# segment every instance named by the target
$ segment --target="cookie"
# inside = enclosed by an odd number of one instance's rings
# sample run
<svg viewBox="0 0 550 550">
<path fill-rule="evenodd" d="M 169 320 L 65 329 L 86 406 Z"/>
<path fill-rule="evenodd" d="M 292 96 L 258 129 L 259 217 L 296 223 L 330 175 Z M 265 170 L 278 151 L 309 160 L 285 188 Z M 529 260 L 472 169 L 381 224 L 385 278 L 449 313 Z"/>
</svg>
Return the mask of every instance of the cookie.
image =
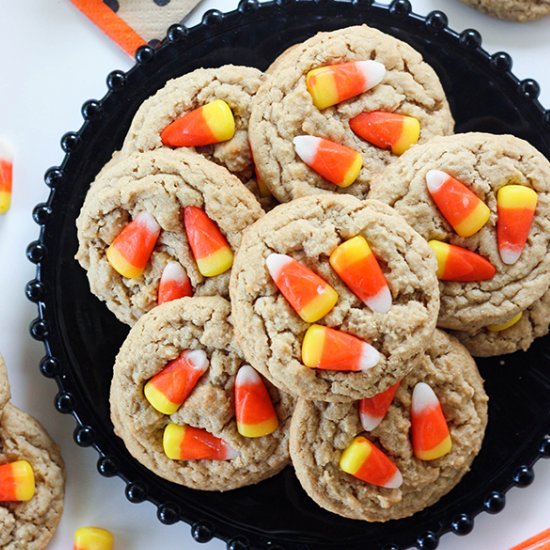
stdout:
<svg viewBox="0 0 550 550">
<path fill-rule="evenodd" d="M 271 434 L 252 438 L 242 436 L 238 430 L 235 414 L 235 376 L 244 363 L 241 353 L 234 342 L 229 303 L 220 297 L 184 298 L 163 304 L 140 319 L 132 329 L 117 355 L 111 388 L 111 414 L 116 433 L 122 438 L 130 453 L 147 468 L 163 478 L 194 489 L 224 491 L 256 483 L 278 473 L 288 462 L 288 428 L 293 407 L 293 399 L 265 382 L 279 422 L 278 426 Z M 171 415 L 159 413 L 144 397 L 144 385 L 162 370 L 166 364 L 179 356 L 183 350 L 204 350 L 209 366 L 183 404 Z M 230 446 L 236 457 L 226 460 L 171 460 L 163 449 L 163 433 L 169 423 L 203 429 Z"/>
<path fill-rule="evenodd" d="M 162 131 L 177 119 L 192 111 L 217 100 L 225 101 L 231 110 L 234 119 L 235 133 L 231 139 L 213 144 L 194 147 L 185 147 L 226 168 L 235 175 L 268 207 L 273 201 L 263 187 L 261 193 L 255 178 L 254 165 L 248 139 L 248 129 L 252 99 L 264 78 L 263 73 L 252 67 L 226 65 L 216 68 L 201 68 L 169 81 L 153 95 L 144 101 L 134 116 L 121 150 L 114 153 L 112 158 L 98 175 L 92 185 L 97 186 L 105 185 L 109 180 L 107 172 L 120 160 L 136 152 L 143 152 L 168 147 L 161 138 Z"/>
<path fill-rule="evenodd" d="M 550 291 L 548 291 L 532 305 L 518 315 L 518 320 L 512 319 L 515 323 L 500 331 L 498 326 L 493 326 L 491 331 L 486 326 L 474 332 L 454 331 L 453 335 L 476 357 L 484 357 L 495 356 L 512 353 L 520 350 L 527 351 L 535 339 L 547 335 L 550 327 Z"/>
<path fill-rule="evenodd" d="M 0 414 L 5 405 L 7 404 L 11 397 L 10 388 L 7 373 L 7 369 L 4 362 L 2 355 L 0 355 Z"/>
<path fill-rule="evenodd" d="M 411 359 L 423 351 L 432 336 L 439 306 L 438 287 L 434 272 L 435 265 L 432 253 L 424 240 L 392 209 L 376 201 L 361 201 L 349 195 L 324 194 L 299 199 L 277 207 L 258 221 L 246 231 L 235 259 L 230 286 L 231 299 L 236 336 L 246 359 L 275 385 L 285 391 L 308 398 L 329 401 L 349 401 L 379 393 L 406 375 L 413 366 Z M 320 285 L 328 285 L 337 292 L 337 303 L 326 315 L 312 323 L 304 321 L 278 288 L 268 270 L 269 257 L 272 253 L 288 255 L 322 280 Z M 365 238 L 382 271 L 381 277 L 390 291 L 391 307 L 384 313 L 373 310 L 354 294 L 329 263 L 329 258 L 339 246 L 357 236 Z M 306 367 L 302 361 L 305 337 L 313 327 L 320 325 L 337 329 L 339 334 L 351 335 L 369 344 L 360 349 L 373 351 L 378 360 L 374 366 L 363 363 L 361 372 L 344 372 Z M 367 357 L 360 351 L 361 360 Z M 359 341 L 352 338 L 353 346 Z"/>
<path fill-rule="evenodd" d="M 110 185 L 102 189 L 89 191 L 77 221 L 79 247 L 76 258 L 87 272 L 91 290 L 122 322 L 132 325 L 138 318 L 157 304 L 159 283 L 167 263 L 177 261 L 188 276 L 195 295 L 228 295 L 229 274 L 228 270 L 215 276 L 204 276 L 200 270 L 200 259 L 191 252 L 183 219 L 182 208 L 198 206 L 217 227 L 218 239 L 226 240 L 228 254 L 237 249 L 240 244 L 242 230 L 262 216 L 263 210 L 254 197 L 237 178 L 221 167 L 204 159 L 192 152 L 181 150 L 160 149 L 154 151 L 132 154 L 112 168 Z M 142 274 L 128 273 L 124 276 L 114 269 L 107 257 L 107 251 L 130 221 L 143 212 L 149 213 L 160 227 L 160 235 Z"/>
<path fill-rule="evenodd" d="M 503 323 L 538 300 L 547 290 L 550 284 L 550 164 L 546 158 L 527 142 L 512 136 L 481 133 L 468 133 L 435 138 L 426 144 L 417 146 L 406 153 L 378 177 L 369 196 L 392 206 L 428 241 L 435 240 L 455 245 L 477 254 L 475 261 L 483 262 L 491 270 L 475 276 L 479 280 L 464 282 L 445 280 L 440 282 L 441 302 L 438 326 L 456 330 L 475 331 L 489 324 Z M 456 179 L 486 205 L 486 223 L 471 236 L 461 237 L 442 214 L 428 190 L 427 179 L 429 170 L 436 170 Z M 504 213 L 497 214 L 497 194 L 507 185 L 523 186 L 538 200 L 532 223 L 527 226 L 528 238 L 519 258 L 512 264 L 504 263 L 502 256 L 507 257 L 497 240 L 498 219 Z"/>
<path fill-rule="evenodd" d="M 507 19 L 522 22 L 540 18 L 550 15 L 550 0 L 461 0 L 465 3 L 490 15 L 493 15 L 502 19 Z"/>
<path fill-rule="evenodd" d="M 332 403 L 298 400 L 290 428 L 290 447 L 291 457 L 298 479 L 309 496 L 325 509 L 348 518 L 380 522 L 407 517 L 433 504 L 455 487 L 470 467 L 481 446 L 487 422 L 487 396 L 475 363 L 465 348 L 456 339 L 436 330 L 429 348 L 411 373 L 403 379 L 383 420 L 373 431 L 365 433 L 360 420 L 357 403 Z M 420 382 L 428 383 L 439 399 L 452 441 L 450 453 L 430 461 L 415 459 L 409 435 L 411 427 L 410 407 L 413 388 Z M 367 483 L 341 470 L 339 464 L 343 452 L 357 435 L 362 433 L 386 454 L 401 471 L 403 482 L 399 488 L 386 488 Z"/>
<path fill-rule="evenodd" d="M 258 172 L 275 197 L 282 203 L 303 196 L 327 191 L 354 195 L 359 198 L 365 198 L 374 177 L 397 157 L 391 151 L 377 147 L 361 138 L 351 130 L 349 120 L 364 112 L 379 111 L 395 112 L 416 118 L 420 123 L 420 143 L 433 136 L 451 134 L 454 124 L 445 95 L 436 73 L 422 59 L 421 55 L 406 44 L 386 34 L 363 25 L 319 34 L 287 50 L 271 66 L 265 82 L 254 97 L 250 122 L 250 140 Z M 322 66 L 364 60 L 374 60 L 384 65 L 386 71 L 382 82 L 365 92 L 333 106 L 321 110 L 315 106 L 306 86 L 307 72 Z M 317 136 L 348 147 L 361 154 L 363 165 L 355 182 L 344 188 L 335 185 L 306 165 L 297 154 L 293 140 L 300 135 Z"/>
</svg>

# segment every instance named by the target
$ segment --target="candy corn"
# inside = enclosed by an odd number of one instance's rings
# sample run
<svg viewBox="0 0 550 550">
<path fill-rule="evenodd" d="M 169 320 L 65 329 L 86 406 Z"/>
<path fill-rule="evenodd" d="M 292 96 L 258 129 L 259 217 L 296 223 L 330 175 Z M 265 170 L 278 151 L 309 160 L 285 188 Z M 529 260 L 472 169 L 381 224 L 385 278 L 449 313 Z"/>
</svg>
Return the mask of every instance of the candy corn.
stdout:
<svg viewBox="0 0 550 550">
<path fill-rule="evenodd" d="M 107 250 L 106 255 L 111 266 L 122 276 L 128 278 L 135 278 L 140 276 L 143 272 L 150 258 L 160 234 L 161 228 L 152 215 L 146 212 L 142 212 L 136 216 L 134 220 L 126 225 Z"/>
<path fill-rule="evenodd" d="M 394 155 L 400 155 L 412 146 L 418 142 L 420 134 L 420 124 L 417 119 L 409 116 L 393 113 L 378 111 L 361 113 L 349 121 L 350 126 L 354 133 L 363 139 L 376 146 L 382 149 L 390 149 Z"/>
<path fill-rule="evenodd" d="M 6 213 L 9 209 L 11 205 L 12 187 L 12 168 L 13 156 L 7 143 L 0 139 L 0 214 Z"/>
<path fill-rule="evenodd" d="M 206 277 L 212 277 L 223 273 L 232 267 L 233 260 L 233 253 L 227 241 L 220 231 L 216 223 L 212 221 L 202 209 L 194 206 L 188 206 L 183 209 L 183 219 L 188 241 L 200 273 Z"/>
<path fill-rule="evenodd" d="M 392 296 L 387 283 L 376 258 L 372 252 L 365 238 L 361 236 L 356 236 L 339 245 L 331 254 L 329 260 L 331 266 L 356 296 L 375 312 L 386 313 L 392 307 Z"/>
<path fill-rule="evenodd" d="M 358 95 L 374 87 L 383 80 L 386 70 L 383 64 L 372 60 L 351 62 L 325 66 L 310 70 L 306 76 L 306 87 L 312 97 L 314 105 L 319 109 L 324 109 Z"/>
<path fill-rule="evenodd" d="M 193 292 L 190 281 L 184 269 L 178 262 L 172 261 L 167 264 L 164 269 L 160 279 L 157 302 L 160 304 L 184 297 L 192 296 Z"/>
<path fill-rule="evenodd" d="M 162 144 L 172 147 L 193 147 L 213 144 L 229 140 L 235 135 L 235 122 L 231 109 L 225 101 L 218 99 L 188 113 L 177 119 L 166 127 L 161 133 Z"/>
<path fill-rule="evenodd" d="M 399 488 L 403 482 L 402 474 L 394 463 L 382 451 L 363 436 L 357 436 L 342 454 L 339 464 L 341 470 L 368 483 L 378 486 L 392 489 Z"/>
<path fill-rule="evenodd" d="M 299 262 L 287 255 L 272 253 L 266 259 L 266 265 L 271 276 L 276 285 L 293 308 L 304 321 L 311 323 L 320 319 L 332 310 L 338 299 L 338 293 L 319 276 Z"/>
<path fill-rule="evenodd" d="M 496 268 L 487 260 L 481 256 L 464 248 L 435 240 L 432 240 L 428 243 L 434 252 L 438 263 L 437 276 L 440 280 L 447 281 L 470 282 L 487 280 L 492 278 L 496 272 Z"/>
<path fill-rule="evenodd" d="M 508 185 L 499 189 L 497 196 L 497 210 L 498 214 L 497 227 L 497 239 L 500 257 L 504 263 L 509 265 L 513 264 L 519 259 L 527 240 L 537 204 L 537 193 L 531 188 L 520 185 Z"/>
<path fill-rule="evenodd" d="M 511 318 L 505 322 L 500 324 L 493 324 L 487 326 L 487 330 L 491 332 L 500 332 L 510 328 L 520 321 L 523 315 L 523 312 L 519 312 L 519 313 Z"/>
<path fill-rule="evenodd" d="M 235 406 L 237 426 L 238 432 L 245 437 L 253 438 L 260 437 L 271 434 L 277 429 L 279 422 L 270 397 L 262 380 L 258 373 L 250 365 L 243 365 L 238 372 L 235 381 Z"/>
<path fill-rule="evenodd" d="M 185 350 L 175 360 L 171 361 L 144 386 L 144 394 L 149 403 L 159 412 L 169 415 L 174 414 L 190 394 L 199 380 L 208 368 L 209 364 L 206 354 L 203 350 Z"/>
<path fill-rule="evenodd" d="M 490 211 L 486 204 L 461 182 L 446 173 L 439 170 L 430 170 L 426 175 L 426 182 L 429 193 L 443 216 L 453 228 L 460 237 L 469 237 L 481 229 L 487 222 L 490 216 Z"/>
<path fill-rule="evenodd" d="M 173 460 L 199 460 L 203 459 L 214 460 L 231 460 L 239 454 L 226 442 L 203 429 L 193 427 L 186 425 L 181 426 L 169 422 L 164 431 L 163 440 L 163 446 L 166 456 Z"/>
<path fill-rule="evenodd" d="M 295 137 L 293 141 L 295 148 L 297 154 L 303 162 L 320 175 L 327 180 L 336 185 L 343 188 L 350 186 L 357 178 L 362 167 L 362 159 L 360 154 L 356 151 L 347 147 L 322 138 L 304 135 Z"/>
<path fill-rule="evenodd" d="M 320 325 L 314 324 L 307 329 L 302 345 L 302 362 L 307 367 L 327 370 L 350 371 L 364 371 L 373 367 L 380 361 L 380 354 L 375 348 L 366 342 L 350 334 Z"/>
<path fill-rule="evenodd" d="M 28 501 L 34 496 L 35 490 L 35 482 L 33 469 L 29 462 L 25 460 L 20 460 L 14 462 L 0 465 L 0 502 L 15 502 Z"/>
<path fill-rule="evenodd" d="M 421 382 L 415 385 L 412 396 L 411 411 L 411 432 L 413 451 L 416 458 L 427 461 L 438 459 L 451 451 L 452 443 L 447 424 L 439 401 L 432 389 L 428 384 Z"/>
<path fill-rule="evenodd" d="M 372 397 L 361 399 L 359 403 L 359 412 L 362 426 L 367 431 L 372 431 L 378 426 L 385 416 L 389 408 L 397 390 L 401 382 L 397 382 L 386 390 Z"/>
<path fill-rule="evenodd" d="M 114 538 L 111 532 L 101 528 L 95 527 L 81 527 L 75 533 L 73 550 L 112 550 L 114 542 Z"/>
</svg>

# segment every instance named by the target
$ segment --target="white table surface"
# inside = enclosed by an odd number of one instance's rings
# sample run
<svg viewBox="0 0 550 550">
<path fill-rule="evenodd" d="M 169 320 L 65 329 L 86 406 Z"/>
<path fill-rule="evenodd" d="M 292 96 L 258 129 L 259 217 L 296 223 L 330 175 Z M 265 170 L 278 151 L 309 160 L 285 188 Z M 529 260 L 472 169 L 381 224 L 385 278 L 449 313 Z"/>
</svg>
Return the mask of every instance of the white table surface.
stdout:
<svg viewBox="0 0 550 550">
<path fill-rule="evenodd" d="M 42 344 L 33 341 L 28 334 L 29 322 L 36 317 L 36 308 L 24 297 L 24 284 L 34 276 L 34 267 L 25 258 L 26 244 L 37 238 L 38 228 L 31 219 L 32 207 L 47 198 L 49 190 L 43 183 L 43 174 L 48 167 L 59 163 L 63 156 L 58 140 L 66 131 L 79 129 L 82 122 L 80 107 L 88 98 L 101 98 L 106 92 L 105 77 L 113 69 L 127 70 L 133 62 L 66 0 L 0 0 L 0 35 L 2 42 L 0 61 L 0 134 L 10 139 L 16 151 L 12 210 L 0 219 L 0 349 L 7 363 L 12 386 L 13 402 L 39 419 L 61 447 L 67 468 L 65 512 L 50 549 L 71 549 L 73 533 L 80 526 L 93 524 L 110 529 L 115 533 L 117 550 L 148 550 L 162 548 L 221 550 L 226 544 L 216 539 L 203 546 L 195 543 L 186 524 L 163 526 L 156 519 L 156 509 L 149 503 L 134 505 L 125 500 L 122 480 L 102 478 L 96 471 L 97 454 L 94 450 L 78 448 L 71 439 L 75 424 L 72 417 L 60 415 L 53 408 L 55 384 L 39 375 L 38 364 L 44 353 Z M 491 52 L 504 50 L 513 55 L 515 72 L 519 78 L 533 77 L 542 85 L 541 101 L 550 108 L 550 19 L 524 24 L 504 22 L 484 16 L 454 0 L 413 0 L 414 11 L 424 14 L 434 9 L 445 9 L 453 29 L 477 28 L 482 33 L 484 47 Z M 529 488 L 510 490 L 504 511 L 494 516 L 484 513 L 477 517 L 474 532 L 463 539 L 449 533 L 440 540 L 440 548 L 450 550 L 479 549 L 504 549 L 550 526 L 550 460 L 541 460 L 535 467 L 536 481 Z M 226 11 L 236 7 L 236 0 L 205 0 L 188 19 L 188 26 L 197 23 L 205 9 L 217 8 Z"/>
</svg>

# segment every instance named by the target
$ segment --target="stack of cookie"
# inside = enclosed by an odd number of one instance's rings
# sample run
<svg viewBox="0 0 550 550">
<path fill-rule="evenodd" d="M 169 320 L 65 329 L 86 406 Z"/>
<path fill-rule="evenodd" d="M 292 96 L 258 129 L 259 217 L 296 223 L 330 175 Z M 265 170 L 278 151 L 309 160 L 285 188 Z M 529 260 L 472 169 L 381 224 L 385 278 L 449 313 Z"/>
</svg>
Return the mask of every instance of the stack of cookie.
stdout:
<svg viewBox="0 0 550 550">
<path fill-rule="evenodd" d="M 473 134 L 453 135 L 453 118 L 437 75 L 410 46 L 365 25 L 318 35 L 285 51 L 263 75 L 255 69 L 231 66 L 198 70 L 169 82 L 138 110 L 122 148 L 94 180 L 78 220 L 78 260 L 87 271 L 91 289 L 121 321 L 133 326 L 116 359 L 111 388 L 111 412 L 115 429 L 132 455 L 158 475 L 194 489 L 227 490 L 257 482 L 277 473 L 291 460 L 303 488 L 320 506 L 346 517 L 376 522 L 406 517 L 436 502 L 459 482 L 480 450 L 487 421 L 487 396 L 469 350 L 480 355 L 505 353 L 528 347 L 534 338 L 547 332 L 550 277 L 549 207 L 550 163 L 528 144 L 514 137 Z M 435 326 L 452 330 L 462 343 Z"/>
<path fill-rule="evenodd" d="M 8 549 L 24 548 L 30 550 L 41 550 L 46 547 L 55 532 L 63 511 L 64 485 L 64 466 L 58 447 L 50 438 L 42 426 L 33 418 L 9 403 L 10 391 L 6 368 L 0 355 L 0 547 Z"/>
</svg>

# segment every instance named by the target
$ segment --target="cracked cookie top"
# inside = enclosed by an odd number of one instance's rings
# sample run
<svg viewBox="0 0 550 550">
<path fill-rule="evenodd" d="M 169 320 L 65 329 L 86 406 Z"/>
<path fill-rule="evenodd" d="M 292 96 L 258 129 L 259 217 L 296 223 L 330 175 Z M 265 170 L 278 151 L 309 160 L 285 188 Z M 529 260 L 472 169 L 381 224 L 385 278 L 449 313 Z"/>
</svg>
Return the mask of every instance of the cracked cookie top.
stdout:
<svg viewBox="0 0 550 550">
<path fill-rule="evenodd" d="M 436 329 L 428 348 L 415 369 L 403 379 L 384 418 L 378 426 L 366 434 L 361 424 L 357 403 L 329 403 L 298 400 L 290 428 L 290 450 L 297 477 L 309 496 L 325 509 L 345 517 L 380 522 L 407 517 L 435 503 L 455 486 L 469 469 L 481 446 L 487 422 L 487 398 L 481 378 L 474 362 L 466 349 L 453 338 Z M 427 383 L 439 399 L 452 441 L 451 451 L 436 460 L 421 460 L 415 457 L 410 439 L 411 421 L 411 398 L 415 385 L 420 382 Z M 358 434 L 363 434 L 389 457 L 402 474 L 403 484 L 397 488 L 380 487 L 361 480 L 341 470 L 339 464 L 343 452 Z"/>
<path fill-rule="evenodd" d="M 242 230 L 262 216 L 263 210 L 250 191 L 235 177 L 222 167 L 214 164 L 189 151 L 164 149 L 140 153 L 135 153 L 117 163 L 109 172 L 110 185 L 98 190 L 93 188 L 89 191 L 77 222 L 79 246 L 76 258 L 87 272 L 90 288 L 121 321 L 131 325 L 142 315 L 156 305 L 160 278 L 168 263 L 178 261 L 190 280 L 194 295 L 228 295 L 229 271 L 213 276 L 203 276 L 189 245 L 188 236 L 181 210 L 187 207 L 199 207 L 217 227 L 234 253 L 240 244 Z M 152 216 L 160 228 L 160 233 L 142 274 L 132 278 L 124 276 L 114 269 L 107 257 L 107 250 L 131 220 L 144 212 Z M 200 241 L 200 231 L 195 231 Z"/>
<path fill-rule="evenodd" d="M 522 22 L 540 18 L 545 16 L 550 15 L 550 0 L 462 0 L 463 2 L 488 14 L 504 19 L 508 19 Z"/>
<path fill-rule="evenodd" d="M 116 433 L 120 436 L 131 454 L 154 473 L 172 481 L 195 489 L 224 491 L 259 482 L 279 472 L 288 462 L 288 430 L 294 399 L 265 382 L 279 422 L 278 428 L 268 436 L 250 438 L 242 436 L 239 432 L 235 416 L 235 375 L 244 362 L 240 351 L 234 340 L 229 302 L 219 297 L 187 298 L 161 305 L 140 319 L 132 329 L 117 355 L 111 388 L 111 414 Z M 177 358 L 183 350 L 201 350 L 205 352 L 209 366 L 190 394 L 177 411 L 170 415 L 163 414 L 154 408 L 144 395 L 144 385 L 165 367 L 167 363 Z M 224 460 L 175 460 L 168 458 L 163 449 L 163 432 L 169 423 L 201 429 L 229 445 L 232 450 L 231 458 Z"/>
<path fill-rule="evenodd" d="M 440 281 L 441 305 L 437 326 L 457 330 L 474 331 L 487 325 L 503 323 L 527 308 L 543 295 L 550 285 L 550 162 L 527 142 L 512 136 L 481 133 L 467 133 L 435 138 L 426 144 L 416 146 L 387 168 L 374 182 L 369 198 L 379 200 L 393 207 L 427 240 L 436 240 L 452 244 L 476 253 L 494 266 L 495 272 L 489 279 L 466 282 Z M 459 180 L 488 207 L 488 218 L 485 224 L 471 236 L 461 238 L 442 215 L 428 191 L 427 175 L 430 170 L 441 171 Z M 497 195 L 501 189 L 509 185 L 524 186 L 536 193 L 537 203 L 524 248 L 516 262 L 510 265 L 503 262 L 497 240 L 498 220 Z"/>
<path fill-rule="evenodd" d="M 436 74 L 430 66 L 423 61 L 421 55 L 405 43 L 379 31 L 362 25 L 319 34 L 287 50 L 271 65 L 265 81 L 254 98 L 250 123 L 250 140 L 258 172 L 276 198 L 283 203 L 302 196 L 328 191 L 351 194 L 365 199 L 374 177 L 397 157 L 389 150 L 380 148 L 359 137 L 351 130 L 349 120 L 364 112 L 381 111 L 411 116 L 420 121 L 420 143 L 436 135 L 452 134 L 454 122 L 443 90 Z M 306 86 L 306 75 L 313 69 L 334 64 L 374 60 L 385 67 L 385 76 L 381 82 L 367 91 L 324 109 L 317 108 Z M 356 181 L 345 188 L 338 187 L 313 170 L 301 160 L 294 147 L 293 139 L 303 134 L 327 139 L 357 151 L 362 158 L 363 166 Z"/>
<path fill-rule="evenodd" d="M 327 194 L 301 198 L 275 208 L 246 231 L 235 260 L 230 285 L 231 300 L 236 336 L 246 358 L 250 364 L 283 390 L 306 398 L 328 401 L 350 401 L 379 393 L 402 378 L 414 367 L 415 357 L 422 353 L 433 334 L 439 306 L 438 284 L 435 275 L 435 261 L 428 245 L 394 210 L 376 201 L 360 201 L 352 196 Z M 323 330 L 328 327 L 344 333 L 353 346 L 368 344 L 368 354 L 360 353 L 359 370 L 355 372 L 306 367 L 303 361 L 305 336 L 312 330 L 312 324 L 303 320 L 279 290 L 268 270 L 266 259 L 272 254 L 289 256 L 333 288 L 337 295 L 337 302 L 332 298 L 330 310 L 317 320 Z M 328 261 L 339 246 L 358 236 L 364 238 L 376 258 L 391 295 L 391 307 L 384 312 L 376 311 L 364 303 L 344 282 Z M 351 368 L 345 360 L 339 368 Z M 374 357 L 376 365 L 364 361 Z M 346 349 L 339 349 L 340 356 L 345 355 Z M 316 354 L 314 336 L 312 356 Z"/>
<path fill-rule="evenodd" d="M 7 369 L 4 362 L 2 355 L 0 355 L 0 416 L 4 407 L 10 399 L 11 395 L 9 383 L 7 373 Z"/>
</svg>

